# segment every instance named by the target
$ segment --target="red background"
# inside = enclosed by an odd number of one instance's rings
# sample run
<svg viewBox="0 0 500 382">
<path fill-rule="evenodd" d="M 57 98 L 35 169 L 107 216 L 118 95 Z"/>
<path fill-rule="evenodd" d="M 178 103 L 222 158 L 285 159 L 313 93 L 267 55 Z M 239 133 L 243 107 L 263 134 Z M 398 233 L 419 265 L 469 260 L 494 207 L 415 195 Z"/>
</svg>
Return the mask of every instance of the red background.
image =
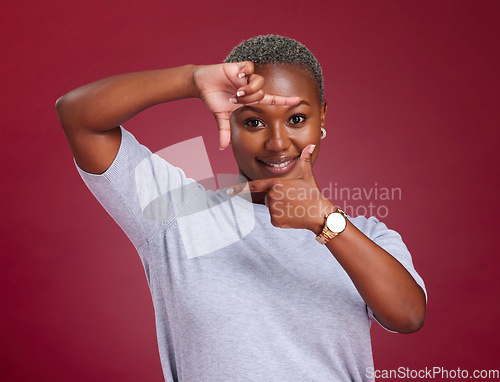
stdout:
<svg viewBox="0 0 500 382">
<path fill-rule="evenodd" d="M 499 1 L 302 1 L 204 2 L 158 1 L 22 1 L 4 3 L 0 18 L 2 62 L 1 78 L 2 114 L 2 250 L 0 274 L 0 380 L 5 381 L 162 381 L 155 331 L 153 309 L 142 265 L 130 242 L 90 194 L 78 176 L 53 106 L 57 97 L 78 86 L 113 74 L 193 63 L 219 63 L 236 43 L 255 34 L 280 33 L 302 41 L 314 52 L 324 68 L 328 109 L 326 137 L 314 172 L 322 188 L 332 182 L 351 187 L 400 187 L 403 200 L 387 203 L 390 213 L 384 221 L 402 234 L 427 285 L 429 298 L 426 324 L 420 332 L 410 335 L 391 334 L 374 325 L 372 333 L 376 369 L 442 367 L 450 369 L 499 369 L 499 280 L 498 221 L 499 63 Z M 215 121 L 199 100 L 185 100 L 149 109 L 124 125 L 153 151 L 203 134 L 215 174 L 236 172 L 230 150 L 218 151 Z"/>
</svg>

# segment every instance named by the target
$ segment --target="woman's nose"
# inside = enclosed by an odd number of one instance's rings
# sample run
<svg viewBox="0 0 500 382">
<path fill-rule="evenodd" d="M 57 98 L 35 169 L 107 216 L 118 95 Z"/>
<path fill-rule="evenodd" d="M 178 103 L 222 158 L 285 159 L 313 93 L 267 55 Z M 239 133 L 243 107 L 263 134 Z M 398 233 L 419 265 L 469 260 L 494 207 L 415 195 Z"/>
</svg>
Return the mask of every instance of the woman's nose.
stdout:
<svg viewBox="0 0 500 382">
<path fill-rule="evenodd" d="M 284 126 L 275 125 L 271 127 L 268 131 L 269 131 L 265 146 L 266 150 L 278 152 L 284 151 L 289 148 L 291 144 L 286 127 Z"/>
</svg>

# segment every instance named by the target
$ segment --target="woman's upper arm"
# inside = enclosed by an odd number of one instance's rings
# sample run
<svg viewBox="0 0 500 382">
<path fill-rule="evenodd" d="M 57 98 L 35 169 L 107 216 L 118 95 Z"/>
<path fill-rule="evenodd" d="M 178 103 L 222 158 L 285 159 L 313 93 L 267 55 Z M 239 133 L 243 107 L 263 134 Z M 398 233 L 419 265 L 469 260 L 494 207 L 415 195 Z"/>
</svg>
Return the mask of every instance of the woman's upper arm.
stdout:
<svg viewBox="0 0 500 382">
<path fill-rule="evenodd" d="M 121 141 L 121 131 L 119 126 L 107 131 L 99 131 L 93 130 L 84 126 L 84 118 L 81 117 L 81 108 L 77 109 L 72 107 L 71 101 L 66 95 L 57 100 L 56 104 L 56 108 L 59 119 L 76 162 L 81 169 L 89 173 L 96 174 L 101 174 L 105 172 L 113 162 L 118 152 Z"/>
</svg>

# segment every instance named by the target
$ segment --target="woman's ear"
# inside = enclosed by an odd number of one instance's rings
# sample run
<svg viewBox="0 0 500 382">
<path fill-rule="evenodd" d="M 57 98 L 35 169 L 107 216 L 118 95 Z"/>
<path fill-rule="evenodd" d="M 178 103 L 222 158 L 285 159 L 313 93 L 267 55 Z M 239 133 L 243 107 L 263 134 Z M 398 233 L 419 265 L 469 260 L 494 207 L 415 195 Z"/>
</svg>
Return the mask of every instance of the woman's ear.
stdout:
<svg viewBox="0 0 500 382">
<path fill-rule="evenodd" d="M 324 128 L 325 124 L 327 108 L 327 102 L 328 101 L 324 100 L 320 108 L 320 127 Z"/>
</svg>

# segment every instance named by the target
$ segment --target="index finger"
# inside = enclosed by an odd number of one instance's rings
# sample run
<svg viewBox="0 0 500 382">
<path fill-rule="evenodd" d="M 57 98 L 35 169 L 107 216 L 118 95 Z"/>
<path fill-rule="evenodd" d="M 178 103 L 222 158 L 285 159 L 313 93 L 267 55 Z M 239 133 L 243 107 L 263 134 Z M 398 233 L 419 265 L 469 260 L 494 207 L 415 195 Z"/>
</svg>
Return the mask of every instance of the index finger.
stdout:
<svg viewBox="0 0 500 382">
<path fill-rule="evenodd" d="M 265 94 L 263 98 L 259 101 L 256 102 L 259 104 L 267 105 L 286 106 L 295 105 L 299 103 L 300 101 L 300 97 L 293 96 L 295 97 L 284 96 Z"/>
<path fill-rule="evenodd" d="M 275 180 L 271 178 L 265 179 L 256 180 L 244 183 L 241 183 L 234 186 L 229 187 L 226 191 L 228 195 L 237 195 L 241 193 L 267 192 L 271 188 L 275 185 Z"/>
</svg>

